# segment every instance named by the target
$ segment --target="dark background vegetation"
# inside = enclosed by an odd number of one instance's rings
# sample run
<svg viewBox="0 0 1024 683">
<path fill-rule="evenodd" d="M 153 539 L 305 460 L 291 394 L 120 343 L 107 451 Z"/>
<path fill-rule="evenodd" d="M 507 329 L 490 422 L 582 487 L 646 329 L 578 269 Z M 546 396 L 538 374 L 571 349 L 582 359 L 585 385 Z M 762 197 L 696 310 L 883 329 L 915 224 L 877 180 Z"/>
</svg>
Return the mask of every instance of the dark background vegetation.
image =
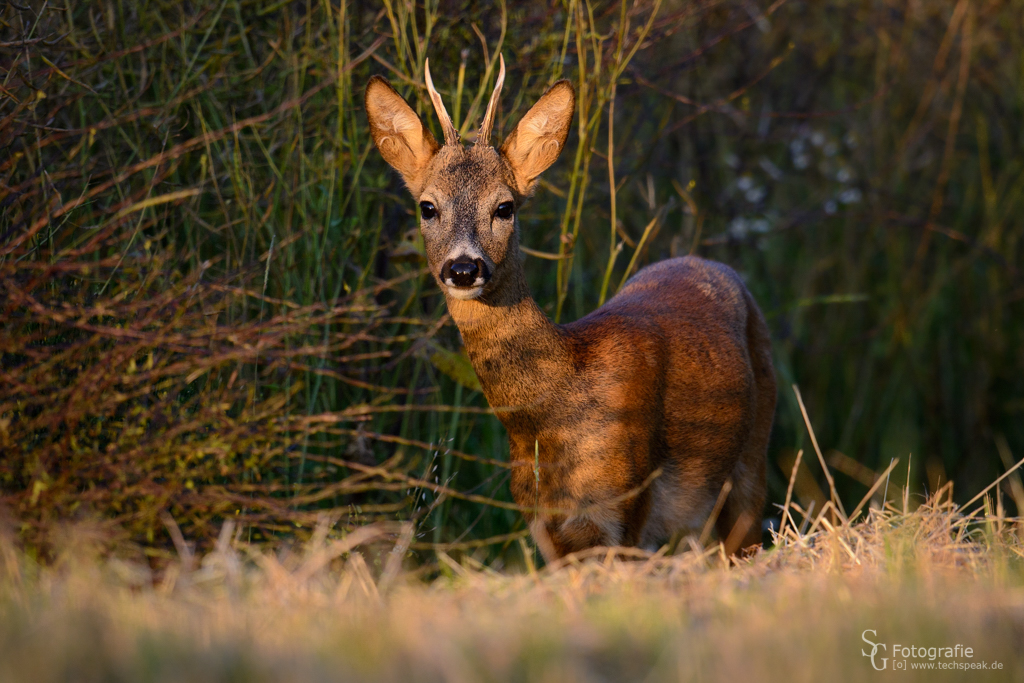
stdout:
<svg viewBox="0 0 1024 683">
<path fill-rule="evenodd" d="M 851 508 L 897 456 L 889 497 L 907 482 L 916 495 L 952 480 L 956 500 L 967 499 L 1024 454 L 1024 125 L 1024 47 L 1019 6 L 1008 0 L 735 0 L 501 3 L 202 0 L 24 1 L 0 4 L 0 497 L 26 545 L 45 553 L 56 521 L 98 518 L 157 558 L 168 552 L 172 518 L 187 539 L 208 543 L 228 518 L 254 543 L 305 537 L 325 511 L 344 529 L 375 520 L 416 519 L 415 549 L 471 550 L 484 560 L 518 555 L 525 530 L 508 492 L 507 444 L 459 349 L 458 335 L 423 264 L 411 198 L 371 145 L 362 108 L 362 88 L 371 74 L 384 74 L 437 129 L 421 79 L 425 57 L 457 123 L 470 140 L 495 77 L 498 50 L 509 66 L 497 130 L 507 132 L 548 84 L 564 76 L 576 83 L 581 111 L 567 149 L 521 217 L 527 271 L 538 302 L 560 321 L 575 320 L 614 292 L 630 267 L 689 252 L 727 262 L 742 274 L 769 319 L 781 397 L 768 459 L 770 499 L 782 501 L 797 449 L 806 448 L 795 494 L 804 506 L 825 502 L 825 481 L 790 386 L 798 383 L 840 494 Z M 1019 479 L 1008 479 L 1004 506 L 1024 497 Z"/>
</svg>

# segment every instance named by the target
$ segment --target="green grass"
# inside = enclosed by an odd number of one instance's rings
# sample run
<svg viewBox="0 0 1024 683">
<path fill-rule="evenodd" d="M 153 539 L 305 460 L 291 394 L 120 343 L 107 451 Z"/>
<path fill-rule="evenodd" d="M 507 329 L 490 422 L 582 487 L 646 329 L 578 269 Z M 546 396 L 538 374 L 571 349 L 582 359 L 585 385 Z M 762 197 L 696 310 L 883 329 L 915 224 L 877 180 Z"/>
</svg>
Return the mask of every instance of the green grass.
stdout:
<svg viewBox="0 0 1024 683">
<path fill-rule="evenodd" d="M 843 501 L 858 500 L 895 457 L 892 492 L 909 485 L 912 501 L 952 480 L 956 499 L 966 500 L 1024 453 L 1024 281 L 1021 41 L 1013 2 L 797 2 L 485 3 L 462 8 L 432 2 L 254 1 L 43 3 L 0 8 L 0 451 L 0 493 L 29 552 L 53 561 L 65 519 L 91 519 L 144 546 L 155 568 L 173 560 L 166 512 L 187 538 L 209 550 L 225 520 L 234 520 L 248 541 L 270 545 L 308 540 L 323 513 L 350 529 L 374 522 L 413 521 L 412 549 L 427 563 L 437 551 L 481 553 L 481 562 L 514 561 L 525 529 L 508 493 L 505 436 L 459 353 L 459 337 L 423 264 L 412 200 L 373 148 L 362 109 L 362 88 L 371 74 L 382 73 L 436 126 L 421 80 L 426 57 L 457 125 L 471 138 L 493 80 L 499 50 L 509 66 L 497 129 L 499 140 L 551 81 L 571 78 L 580 108 L 570 143 L 520 220 L 526 257 L 535 297 L 552 317 L 566 322 L 594 310 L 637 266 L 691 251 L 727 262 L 741 272 L 769 319 L 782 391 L 769 457 L 769 498 L 783 502 L 791 466 L 808 435 L 790 385 L 798 384 Z M 796 498 L 803 509 L 829 500 L 818 458 L 807 458 L 797 477 Z M 1024 499 L 1019 477 L 1001 488 L 1008 509 Z"/>
</svg>

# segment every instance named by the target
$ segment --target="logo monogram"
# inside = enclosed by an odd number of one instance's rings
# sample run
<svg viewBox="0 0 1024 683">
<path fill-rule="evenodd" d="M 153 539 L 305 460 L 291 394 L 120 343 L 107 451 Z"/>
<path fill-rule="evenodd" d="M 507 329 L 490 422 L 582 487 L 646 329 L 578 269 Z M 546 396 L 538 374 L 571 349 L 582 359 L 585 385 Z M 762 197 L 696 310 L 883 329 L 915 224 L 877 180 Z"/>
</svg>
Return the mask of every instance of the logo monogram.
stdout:
<svg viewBox="0 0 1024 683">
<path fill-rule="evenodd" d="M 862 648 L 862 655 L 866 657 L 870 657 L 872 666 L 876 671 L 886 670 L 888 658 L 881 658 L 882 666 L 878 667 L 875 660 L 875 656 L 880 645 L 884 650 L 886 646 L 883 642 L 882 644 L 876 643 L 866 638 L 866 633 L 870 632 L 874 637 L 878 637 L 876 631 L 872 629 L 868 629 L 862 632 L 862 640 L 873 647 L 870 653 L 865 652 Z"/>
</svg>

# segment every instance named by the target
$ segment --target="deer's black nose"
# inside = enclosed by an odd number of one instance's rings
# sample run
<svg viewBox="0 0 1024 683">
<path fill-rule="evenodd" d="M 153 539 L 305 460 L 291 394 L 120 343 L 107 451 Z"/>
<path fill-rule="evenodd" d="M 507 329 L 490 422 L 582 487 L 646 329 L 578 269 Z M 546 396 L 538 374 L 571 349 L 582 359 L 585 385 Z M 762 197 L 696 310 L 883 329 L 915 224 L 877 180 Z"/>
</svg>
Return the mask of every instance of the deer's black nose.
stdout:
<svg viewBox="0 0 1024 683">
<path fill-rule="evenodd" d="M 461 257 L 453 261 L 446 262 L 442 269 L 442 279 L 445 283 L 458 287 L 471 287 L 480 285 L 485 283 L 487 279 L 487 270 L 481 259 L 472 260 L 467 257 Z"/>
<path fill-rule="evenodd" d="M 452 282 L 457 286 L 464 287 L 468 287 L 473 285 L 479 272 L 479 268 L 477 264 L 473 262 L 456 262 L 451 265 L 450 269 Z"/>
</svg>

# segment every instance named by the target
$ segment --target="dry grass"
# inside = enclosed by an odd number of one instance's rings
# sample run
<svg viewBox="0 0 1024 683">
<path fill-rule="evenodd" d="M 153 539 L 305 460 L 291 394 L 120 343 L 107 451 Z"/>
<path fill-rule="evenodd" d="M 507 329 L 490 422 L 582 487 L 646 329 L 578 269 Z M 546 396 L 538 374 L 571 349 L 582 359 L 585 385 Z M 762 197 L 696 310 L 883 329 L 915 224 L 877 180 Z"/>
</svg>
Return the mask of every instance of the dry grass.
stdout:
<svg viewBox="0 0 1024 683">
<path fill-rule="evenodd" d="M 607 551 L 537 570 L 530 564 L 502 573 L 484 567 L 468 556 L 460 562 L 439 554 L 436 580 L 424 583 L 421 573 L 402 573 L 399 562 L 409 541 L 408 527 L 376 525 L 334 540 L 326 520 L 304 549 L 270 555 L 231 541 L 232 525 L 225 526 L 217 549 L 195 564 L 187 552 L 159 578 L 124 557 L 86 562 L 90 535 L 80 530 L 65 541 L 68 550 L 54 566 L 40 568 L 4 543 L 5 577 L 0 590 L 0 681 L 112 680 L 151 681 L 361 680 L 428 681 L 526 680 L 555 681 L 758 679 L 815 680 L 876 680 L 892 671 L 891 645 L 973 648 L 973 657 L 937 658 L 936 662 L 1002 663 L 1002 669 L 970 673 L 981 680 L 1023 680 L 1024 572 L 1020 522 L 994 513 L 988 504 L 972 516 L 942 499 L 942 492 L 914 511 L 871 509 L 860 521 L 833 526 L 829 509 L 784 531 L 777 547 L 731 567 L 716 547 L 668 556 L 662 553 L 622 559 Z M 871 641 L 886 643 L 887 673 L 876 672 L 862 652 L 864 630 Z M 902 676 L 961 675 L 965 672 L 906 672 Z"/>
</svg>

